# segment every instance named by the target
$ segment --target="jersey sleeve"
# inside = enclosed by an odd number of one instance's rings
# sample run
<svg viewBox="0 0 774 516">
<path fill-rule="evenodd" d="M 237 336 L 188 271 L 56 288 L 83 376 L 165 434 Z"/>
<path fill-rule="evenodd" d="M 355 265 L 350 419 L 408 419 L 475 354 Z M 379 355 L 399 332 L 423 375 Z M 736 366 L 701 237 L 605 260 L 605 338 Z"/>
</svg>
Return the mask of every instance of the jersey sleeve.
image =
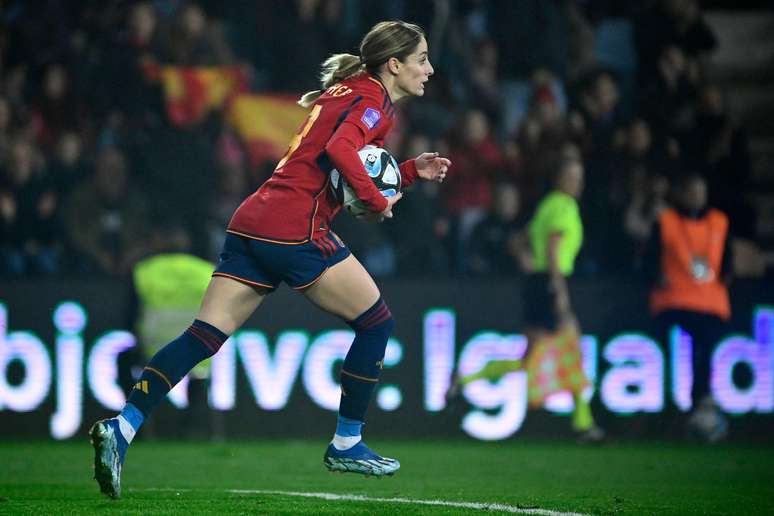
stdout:
<svg viewBox="0 0 774 516">
<path fill-rule="evenodd" d="M 387 208 L 388 203 L 373 183 L 363 167 L 357 152 L 368 144 L 385 136 L 389 121 L 381 109 L 377 100 L 369 97 L 365 97 L 346 113 L 346 117 L 331 137 L 326 145 L 325 150 L 334 166 L 343 176 L 354 191 L 356 196 L 368 206 L 371 211 L 380 212 Z"/>
<path fill-rule="evenodd" d="M 418 176 L 417 168 L 416 167 L 416 163 L 414 159 L 410 159 L 400 163 L 399 168 L 401 175 L 401 187 L 405 188 L 409 186 L 415 182 Z"/>
</svg>

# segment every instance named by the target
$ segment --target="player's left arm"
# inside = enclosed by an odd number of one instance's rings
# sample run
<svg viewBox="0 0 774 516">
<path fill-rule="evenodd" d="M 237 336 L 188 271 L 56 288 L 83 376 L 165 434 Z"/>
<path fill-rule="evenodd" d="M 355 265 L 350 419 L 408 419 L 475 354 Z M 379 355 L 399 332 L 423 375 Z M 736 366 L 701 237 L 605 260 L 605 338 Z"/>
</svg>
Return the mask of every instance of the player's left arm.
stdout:
<svg viewBox="0 0 774 516">
<path fill-rule="evenodd" d="M 438 152 L 425 152 L 412 160 L 408 160 L 400 164 L 401 178 L 403 187 L 407 187 L 415 181 L 417 177 L 442 183 L 452 163 L 448 158 L 441 157 Z"/>
</svg>

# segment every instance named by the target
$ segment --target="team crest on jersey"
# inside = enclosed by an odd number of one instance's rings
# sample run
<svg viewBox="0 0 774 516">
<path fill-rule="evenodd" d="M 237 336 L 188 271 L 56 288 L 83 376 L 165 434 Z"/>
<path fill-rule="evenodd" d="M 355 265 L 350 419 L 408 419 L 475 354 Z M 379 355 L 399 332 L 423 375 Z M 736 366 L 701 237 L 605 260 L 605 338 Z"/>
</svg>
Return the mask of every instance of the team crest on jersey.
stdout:
<svg viewBox="0 0 774 516">
<path fill-rule="evenodd" d="M 371 108 L 367 108 L 360 120 L 367 125 L 369 129 L 373 129 L 376 126 L 380 119 L 381 115 L 378 110 Z"/>
</svg>

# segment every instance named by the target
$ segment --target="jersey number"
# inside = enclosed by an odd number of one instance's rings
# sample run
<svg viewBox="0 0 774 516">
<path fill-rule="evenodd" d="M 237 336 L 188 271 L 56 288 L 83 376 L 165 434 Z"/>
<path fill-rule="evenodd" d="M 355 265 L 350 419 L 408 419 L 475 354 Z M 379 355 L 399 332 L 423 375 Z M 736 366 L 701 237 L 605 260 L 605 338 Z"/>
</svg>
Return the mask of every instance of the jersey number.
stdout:
<svg viewBox="0 0 774 516">
<path fill-rule="evenodd" d="M 297 133 L 294 136 L 287 151 L 275 168 L 277 169 L 281 168 L 288 160 L 301 144 L 301 140 L 308 134 L 312 126 L 319 116 L 323 106 L 318 104 L 313 107 L 313 108 L 307 117 L 302 129 Z"/>
</svg>

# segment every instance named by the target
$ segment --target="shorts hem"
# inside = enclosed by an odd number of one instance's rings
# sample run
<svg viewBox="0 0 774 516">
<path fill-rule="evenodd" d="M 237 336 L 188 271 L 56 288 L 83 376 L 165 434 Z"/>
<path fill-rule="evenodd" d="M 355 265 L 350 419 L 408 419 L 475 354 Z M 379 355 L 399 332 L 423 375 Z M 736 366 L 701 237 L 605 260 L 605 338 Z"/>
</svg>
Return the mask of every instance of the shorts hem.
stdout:
<svg viewBox="0 0 774 516">
<path fill-rule="evenodd" d="M 293 246 L 306 244 L 311 241 L 308 237 L 302 240 L 289 240 L 273 239 L 250 234 L 238 231 L 231 229 L 227 229 L 226 232 L 234 235 L 254 240 L 270 243 L 282 245 L 288 245 Z"/>
<path fill-rule="evenodd" d="M 216 271 L 211 275 L 214 277 L 216 276 L 228 278 L 250 286 L 254 286 L 270 289 L 275 291 L 277 287 L 272 285 L 262 283 L 250 280 L 237 276 L 226 273 Z"/>
<path fill-rule="evenodd" d="M 326 267 L 321 273 L 310 282 L 307 283 L 303 285 L 297 286 L 292 286 L 290 287 L 294 290 L 302 290 L 312 286 L 318 282 L 328 271 L 330 267 Z"/>
</svg>

